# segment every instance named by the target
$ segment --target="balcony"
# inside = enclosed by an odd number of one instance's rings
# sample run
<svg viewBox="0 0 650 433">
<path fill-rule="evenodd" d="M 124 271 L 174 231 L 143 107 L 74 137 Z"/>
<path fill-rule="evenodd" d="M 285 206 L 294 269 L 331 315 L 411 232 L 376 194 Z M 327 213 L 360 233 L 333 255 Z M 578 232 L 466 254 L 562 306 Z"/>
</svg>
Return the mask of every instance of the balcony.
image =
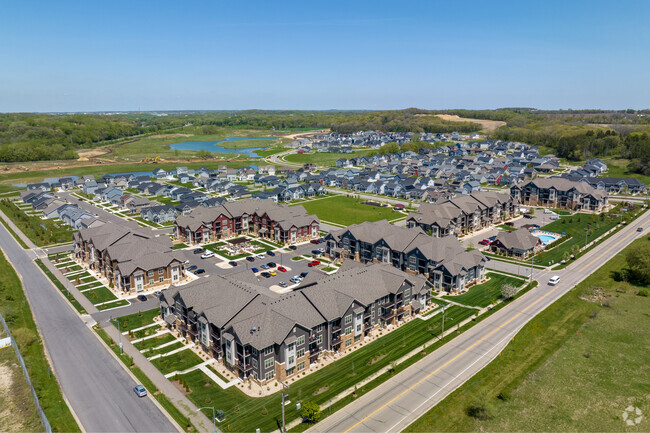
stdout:
<svg viewBox="0 0 650 433">
<path fill-rule="evenodd" d="M 336 326 L 332 326 L 332 334 L 337 333 L 341 331 L 341 326 L 339 325 L 334 325 Z"/>
<path fill-rule="evenodd" d="M 368 331 L 372 329 L 374 325 L 371 323 L 367 323 L 365 324 L 364 325 L 364 331 Z"/>
<path fill-rule="evenodd" d="M 343 340 L 339 337 L 336 337 L 332 339 L 331 344 L 333 346 L 339 345 L 342 341 Z"/>
<path fill-rule="evenodd" d="M 250 364 L 243 364 L 238 362 L 236 365 L 236 368 L 241 371 L 241 372 L 246 373 L 251 370 L 252 370 L 252 365 Z"/>
<path fill-rule="evenodd" d="M 382 308 L 390 308 L 394 306 L 395 305 L 395 301 L 390 301 L 386 303 L 381 305 Z"/>
<path fill-rule="evenodd" d="M 395 310 L 391 310 L 389 311 L 379 317 L 383 320 L 389 320 L 396 316 Z"/>
<path fill-rule="evenodd" d="M 310 349 L 309 354 L 309 358 L 312 359 L 318 356 L 318 355 L 321 351 L 322 350 L 318 347 L 314 347 L 313 349 Z"/>
</svg>

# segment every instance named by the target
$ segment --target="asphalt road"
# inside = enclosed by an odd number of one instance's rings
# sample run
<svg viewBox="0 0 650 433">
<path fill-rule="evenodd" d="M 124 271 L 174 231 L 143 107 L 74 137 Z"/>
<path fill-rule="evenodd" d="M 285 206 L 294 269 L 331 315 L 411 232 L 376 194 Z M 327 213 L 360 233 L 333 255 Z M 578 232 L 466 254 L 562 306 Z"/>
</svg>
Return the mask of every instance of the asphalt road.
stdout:
<svg viewBox="0 0 650 433">
<path fill-rule="evenodd" d="M 25 292 L 63 392 L 77 415 L 85 431 L 92 432 L 160 432 L 177 431 L 149 397 L 139 399 L 132 389 L 136 384 L 119 363 L 104 347 L 93 333 L 83 322 L 50 281 L 30 258 L 33 254 L 22 249 L 2 225 L 0 229 L 0 245 L 22 279 Z"/>
<path fill-rule="evenodd" d="M 645 215 L 622 230 L 565 269 L 558 271 L 535 271 L 534 277 L 541 284 L 433 353 L 308 430 L 312 432 L 399 432 L 447 396 L 495 358 L 498 354 L 528 321 L 597 269 L 611 257 L 619 252 L 636 238 L 646 235 L 650 225 L 650 213 Z M 547 282 L 551 275 L 561 275 L 561 282 L 556 286 L 549 286 Z M 636 232 L 638 226 L 644 226 L 643 232 Z"/>
</svg>

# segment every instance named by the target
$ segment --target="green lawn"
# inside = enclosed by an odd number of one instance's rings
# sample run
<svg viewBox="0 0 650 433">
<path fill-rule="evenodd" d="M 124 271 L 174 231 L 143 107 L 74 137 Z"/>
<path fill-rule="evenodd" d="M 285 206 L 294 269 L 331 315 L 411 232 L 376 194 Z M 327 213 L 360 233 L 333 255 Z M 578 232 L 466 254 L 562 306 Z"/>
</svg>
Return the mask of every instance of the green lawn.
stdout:
<svg viewBox="0 0 650 433">
<path fill-rule="evenodd" d="M 650 410 L 650 402 L 647 398 L 650 383 L 645 372 L 648 367 L 647 345 L 650 340 L 650 298 L 636 295 L 642 287 L 612 279 L 614 273 L 626 266 L 625 251 L 610 259 L 605 265 L 530 321 L 494 361 L 404 431 L 413 432 L 448 431 L 462 432 L 483 431 L 647 431 L 647 420 L 637 427 L 627 427 L 620 416 L 628 405 L 638 406 L 646 415 Z M 469 414 L 477 412 L 483 414 L 483 420 Z M 650 242 L 648 238 L 637 240 L 635 244 Z"/>
<path fill-rule="evenodd" d="M 112 320 L 113 324 L 118 327 L 118 320 L 119 322 L 120 330 L 123 332 L 128 331 L 148 325 L 154 322 L 153 318 L 160 314 L 160 309 L 152 309 L 117 318 Z"/>
<path fill-rule="evenodd" d="M 164 375 L 175 371 L 182 371 L 199 364 L 204 361 L 190 349 L 187 349 L 168 356 L 158 358 L 151 361 L 154 366 L 160 370 Z"/>
<path fill-rule="evenodd" d="M 187 244 L 183 243 L 177 243 L 179 244 L 174 244 L 172 247 L 173 250 L 187 248 L 188 246 Z"/>
<path fill-rule="evenodd" d="M 0 202 L 0 208 L 25 235 L 38 246 L 42 246 L 65 242 L 71 242 L 73 230 L 62 222 L 49 219 L 42 219 L 37 216 L 28 216 L 22 211 L 9 199 L 2 199 Z"/>
<path fill-rule="evenodd" d="M 54 431 L 61 432 L 76 432 L 80 430 L 63 397 L 55 375 L 51 371 L 50 365 L 45 355 L 43 344 L 23 289 L 21 281 L 13 268 L 4 255 L 0 254 L 0 305 L 0 311 L 15 339 L 21 354 L 26 364 L 31 381 L 44 412 Z M 4 348 L 3 351 L 12 351 L 12 348 Z M 0 407 L 4 408 L 4 405 L 0 403 Z M 20 412 L 13 415 L 18 416 Z"/>
<path fill-rule="evenodd" d="M 341 359 L 309 375 L 290 385 L 289 398 L 292 402 L 301 400 L 314 402 L 321 404 L 363 379 L 375 373 L 419 346 L 437 338 L 441 330 L 441 315 L 425 320 L 415 319 L 386 335 L 369 343 Z M 270 396 L 262 398 L 251 398 L 234 388 L 222 389 L 210 381 L 202 371 L 194 371 L 182 376 L 192 391 L 188 396 L 197 406 L 209 405 L 226 412 L 226 418 L 221 428 L 229 425 L 231 431 L 254 431 L 256 427 L 264 431 L 272 431 L 277 429 L 277 421 L 280 417 L 280 394 L 276 392 Z M 445 325 L 447 330 L 473 314 L 473 310 L 452 305 L 447 311 Z M 287 422 L 296 419 L 299 415 L 293 404 L 286 407 Z M 267 415 L 262 415 L 262 409 L 266 407 Z"/>
<path fill-rule="evenodd" d="M 158 354 L 163 354 L 168 353 L 174 350 L 179 349 L 185 345 L 182 342 L 178 341 L 174 343 L 159 349 L 152 349 L 149 351 L 145 352 L 146 357 L 151 357 Z"/>
<path fill-rule="evenodd" d="M 110 302 L 100 305 L 96 305 L 96 308 L 101 311 L 103 310 L 124 306 L 130 305 L 129 301 L 125 300 L 116 300 L 118 301 Z"/>
<path fill-rule="evenodd" d="M 23 240 L 9 225 L 4 219 L 5 218 L 0 218 L 0 222 L 23 249 L 28 249 L 27 245 Z"/>
<path fill-rule="evenodd" d="M 286 151 L 289 148 L 279 147 L 275 147 L 271 148 L 268 148 L 264 150 L 260 150 L 254 152 L 261 157 L 266 157 L 279 153 Z"/>
<path fill-rule="evenodd" d="M 522 279 L 493 273 L 486 274 L 490 279 L 485 283 L 473 286 L 465 293 L 457 296 L 444 296 L 445 299 L 451 300 L 464 305 L 481 307 L 485 307 L 498 301 L 501 297 L 501 287 L 506 284 L 510 284 L 517 287 L 521 287 L 526 282 Z"/>
<path fill-rule="evenodd" d="M 627 167 L 630 161 L 628 159 L 610 158 L 603 158 L 603 160 L 608 166 L 608 171 L 605 176 L 612 177 L 618 177 L 620 178 L 631 177 L 635 178 L 648 185 L 650 184 L 650 176 L 645 175 L 637 173 L 628 172 Z"/>
<path fill-rule="evenodd" d="M 171 333 L 167 333 L 160 336 L 155 337 L 140 341 L 133 344 L 138 350 L 142 351 L 147 349 L 151 349 L 166 343 L 176 340 L 176 339 Z"/>
<path fill-rule="evenodd" d="M 375 151 L 367 149 L 355 151 L 352 153 L 335 153 L 321 152 L 302 154 L 290 154 L 285 157 L 286 161 L 297 163 L 313 163 L 324 166 L 336 166 L 336 161 L 343 158 L 347 159 L 371 155 Z"/>
<path fill-rule="evenodd" d="M 115 300 L 117 300 L 117 298 L 110 290 L 103 286 L 101 287 L 93 288 L 93 289 L 82 292 L 84 296 L 88 298 L 94 305 L 103 303 Z"/>
<path fill-rule="evenodd" d="M 391 207 L 379 207 L 361 204 L 365 200 L 361 199 L 353 198 L 342 195 L 334 195 L 324 199 L 301 203 L 309 214 L 315 214 L 322 220 L 337 223 L 347 226 L 353 224 L 358 224 L 367 221 L 376 221 L 384 219 L 391 220 L 404 216 L 401 213 L 393 211 Z"/>
</svg>

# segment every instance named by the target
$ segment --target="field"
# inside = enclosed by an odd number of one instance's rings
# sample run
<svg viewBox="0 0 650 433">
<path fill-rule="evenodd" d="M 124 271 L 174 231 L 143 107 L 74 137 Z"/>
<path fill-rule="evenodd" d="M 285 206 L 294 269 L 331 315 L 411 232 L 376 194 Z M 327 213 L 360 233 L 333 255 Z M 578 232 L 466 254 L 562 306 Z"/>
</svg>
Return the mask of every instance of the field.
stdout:
<svg viewBox="0 0 650 433">
<path fill-rule="evenodd" d="M 72 242 L 72 231 L 67 225 L 62 222 L 49 219 L 42 220 L 37 216 L 28 216 L 21 210 L 10 200 L 0 200 L 0 208 L 27 237 L 38 246 L 42 246 L 64 242 Z"/>
<path fill-rule="evenodd" d="M 476 123 L 482 126 L 482 132 L 491 132 L 502 126 L 506 126 L 506 122 L 502 121 L 488 120 L 469 118 L 462 118 L 457 115 L 440 114 L 436 114 L 435 116 L 447 121 L 464 122 Z"/>
<path fill-rule="evenodd" d="M 285 157 L 286 161 L 297 163 L 313 163 L 324 166 L 336 166 L 336 161 L 343 158 L 348 159 L 358 157 L 371 155 L 371 154 L 376 151 L 365 149 L 355 151 L 352 153 L 332 153 L 324 152 L 301 154 L 290 154 Z"/>
<path fill-rule="evenodd" d="M 154 309 L 148 310 L 121 317 L 117 319 L 112 320 L 113 323 L 117 328 L 119 320 L 119 327 L 122 332 L 128 331 L 142 327 L 149 324 L 153 323 L 153 319 L 160 314 L 160 310 L 156 308 Z"/>
<path fill-rule="evenodd" d="M 624 252 L 612 258 L 600 269 L 534 318 L 519 333 L 498 358 L 409 427 L 408 432 L 451 431 L 463 432 L 476 431 L 648 431 L 646 417 L 638 427 L 626 427 L 621 414 L 630 405 L 639 407 L 645 415 L 650 412 L 647 346 L 650 339 L 650 298 L 638 295 L 641 287 L 613 279 L 614 272 L 625 267 Z M 650 242 L 647 237 L 634 244 Z"/>
<path fill-rule="evenodd" d="M 327 198 L 310 201 L 301 203 L 309 214 L 316 214 L 322 221 L 331 222 L 347 226 L 353 224 L 357 224 L 366 221 L 376 221 L 384 219 L 393 220 L 405 216 L 398 212 L 393 211 L 391 207 L 379 207 L 361 204 L 365 200 L 349 197 L 342 195 L 334 195 Z"/>
<path fill-rule="evenodd" d="M 341 359 L 291 384 L 289 391 L 290 401 L 312 401 L 322 404 L 367 377 L 378 371 L 423 344 L 435 339 L 441 331 L 441 319 L 439 315 L 426 320 L 415 319 L 386 335 L 367 344 Z M 220 426 L 223 431 L 228 424 L 231 431 L 254 431 L 256 427 L 264 431 L 275 431 L 280 417 L 280 394 L 277 392 L 270 396 L 262 398 L 251 398 L 234 388 L 222 389 L 213 383 L 200 371 L 193 371 L 180 377 L 188 384 L 191 392 L 186 396 L 198 406 L 211 405 L 226 412 L 224 423 Z M 445 318 L 446 329 L 470 316 L 474 310 L 453 306 L 447 310 Z M 287 421 L 298 418 L 298 412 L 293 404 L 286 407 Z"/>
<path fill-rule="evenodd" d="M 18 359 L 14 351 L 13 347 L 10 346 L 0 349 L 0 431 L 4 432 L 43 431 L 43 426 L 40 419 L 25 377 L 19 365 Z M 0 337 L 6 337 L 1 329 L 0 328 Z"/>
<path fill-rule="evenodd" d="M 638 173 L 631 173 L 627 171 L 627 165 L 631 162 L 627 159 L 613 158 L 603 158 L 603 161 L 607 163 L 608 167 L 608 171 L 605 176 L 612 177 L 618 177 L 622 178 L 629 177 L 635 178 L 648 185 L 650 184 L 650 176 L 645 175 Z"/>
<path fill-rule="evenodd" d="M 501 297 L 501 287 L 506 284 L 510 284 L 514 286 L 519 287 L 523 285 L 525 281 L 521 279 L 494 273 L 488 273 L 490 279 L 485 283 L 473 286 L 465 293 L 457 296 L 444 296 L 444 298 L 464 305 L 480 307 L 485 307 L 498 301 Z"/>
<path fill-rule="evenodd" d="M 45 356 L 43 344 L 32 315 L 29 304 L 26 299 L 19 277 L 4 255 L 0 253 L 0 274 L 2 278 L 0 282 L 0 310 L 17 343 L 20 352 L 26 363 L 30 378 L 43 409 L 54 431 L 75 432 L 80 430 L 63 398 L 56 376 L 51 372 L 49 364 Z M 8 347 L 0 350 L 13 350 Z M 1 426 L 0 430 L 5 430 Z M 33 429 L 39 431 L 42 429 Z"/>
</svg>

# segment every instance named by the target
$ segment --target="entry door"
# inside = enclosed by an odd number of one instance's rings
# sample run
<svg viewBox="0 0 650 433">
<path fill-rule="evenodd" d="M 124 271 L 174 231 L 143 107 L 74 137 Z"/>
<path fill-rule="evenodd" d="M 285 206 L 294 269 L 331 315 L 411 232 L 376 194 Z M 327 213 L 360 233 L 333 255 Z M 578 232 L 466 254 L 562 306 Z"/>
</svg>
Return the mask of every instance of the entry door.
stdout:
<svg viewBox="0 0 650 433">
<path fill-rule="evenodd" d="M 136 292 L 140 292 L 144 290 L 143 287 L 143 275 L 136 275 L 135 278 L 135 284 Z"/>
</svg>

